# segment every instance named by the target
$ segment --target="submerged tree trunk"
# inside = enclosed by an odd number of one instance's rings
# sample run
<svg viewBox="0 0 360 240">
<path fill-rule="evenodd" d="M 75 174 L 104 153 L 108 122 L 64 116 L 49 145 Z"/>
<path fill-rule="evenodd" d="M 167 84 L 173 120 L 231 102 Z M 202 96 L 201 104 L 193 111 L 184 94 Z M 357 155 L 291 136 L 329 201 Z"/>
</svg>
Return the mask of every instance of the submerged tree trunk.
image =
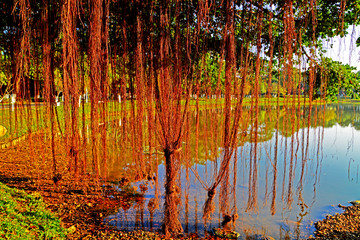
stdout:
<svg viewBox="0 0 360 240">
<path fill-rule="evenodd" d="M 165 149 L 164 152 L 166 167 L 166 172 L 165 195 L 165 208 L 163 230 L 167 236 L 171 235 L 175 235 L 183 232 L 182 226 L 179 220 L 179 213 L 178 206 L 180 202 L 180 188 L 177 182 L 178 177 L 180 168 L 178 161 L 175 156 L 174 152 L 169 149 Z"/>
</svg>

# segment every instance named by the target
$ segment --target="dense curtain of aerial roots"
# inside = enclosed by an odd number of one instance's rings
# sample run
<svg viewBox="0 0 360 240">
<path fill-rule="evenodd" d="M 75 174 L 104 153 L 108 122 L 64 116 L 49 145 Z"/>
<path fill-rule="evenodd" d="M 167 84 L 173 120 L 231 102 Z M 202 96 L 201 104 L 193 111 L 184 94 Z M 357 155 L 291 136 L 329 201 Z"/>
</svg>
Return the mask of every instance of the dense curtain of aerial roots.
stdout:
<svg viewBox="0 0 360 240">
<path fill-rule="evenodd" d="M 44 132 L 44 141 L 49 141 L 52 150 L 50 179 L 57 185 L 65 173 L 75 182 L 84 184 L 91 180 L 99 183 L 107 180 L 110 166 L 117 169 L 112 163 L 131 160 L 133 181 L 152 177 L 161 161 L 166 167 L 163 231 L 168 235 L 182 232 L 183 228 L 179 218 L 182 189 L 185 197 L 184 208 L 188 210 L 190 181 L 198 181 L 207 192 L 203 210 L 204 224 L 213 216 L 218 196 L 220 216 L 224 219 L 236 220 L 238 208 L 236 204 L 236 185 L 244 176 L 238 174 L 238 162 L 246 162 L 248 169 L 248 191 L 246 211 L 258 210 L 258 193 L 259 161 L 261 156 L 267 156 L 265 203 L 269 197 L 270 213 L 275 214 L 278 195 L 290 207 L 296 193 L 299 203 L 303 203 L 302 191 L 310 150 L 311 126 L 324 125 L 325 109 L 312 105 L 315 80 L 319 71 L 316 64 L 316 0 L 296 4 L 292 1 L 242 1 L 228 0 L 220 1 L 162 0 L 152 1 L 130 0 L 117 1 L 103 0 L 65 0 L 58 3 L 48 0 L 37 1 L 17 0 L 11 10 L 20 27 L 14 53 L 16 57 L 11 83 L 17 100 L 14 109 L 7 110 L 12 118 L 10 138 L 18 137 L 16 130 L 27 124 L 27 133 Z M 37 89 L 36 95 L 42 96 L 44 104 L 37 104 L 35 108 L 24 107 L 34 97 L 29 89 Z M 311 28 L 308 48 L 302 46 L 302 33 Z M 343 25 L 346 0 L 341 2 L 338 25 Z M 149 207 L 151 215 L 158 206 L 160 194 L 157 186 L 156 199 Z M 299 18 L 305 19 L 300 27 L 295 25 L 295 7 Z M 183 167 L 187 183 L 180 187 L 180 174 Z M 211 160 L 202 173 L 196 165 Z M 326 92 L 326 74 L 321 74 L 322 88 Z M 55 155 L 57 148 L 65 149 L 64 156 Z M 250 152 L 245 152 L 242 147 L 246 142 L 250 143 Z M 321 143 L 323 135 L 319 129 L 317 143 Z M 281 160 L 284 166 L 283 173 L 277 169 Z M 279 158 L 279 148 L 285 149 L 283 158 Z M 301 90 L 310 100 L 301 100 Z M 39 24 L 35 24 L 38 13 L 42 19 Z M 281 177 L 283 186 L 279 188 L 277 183 Z M 302 172 L 294 172 L 298 164 Z M 295 182 L 295 175 L 300 175 L 299 182 Z M 303 74 L 302 69 L 306 69 L 308 75 Z M 272 139 L 271 144 L 262 144 Z M 59 165 L 68 166 L 60 170 Z M 302 90 L 306 84 L 308 91 Z"/>
</svg>

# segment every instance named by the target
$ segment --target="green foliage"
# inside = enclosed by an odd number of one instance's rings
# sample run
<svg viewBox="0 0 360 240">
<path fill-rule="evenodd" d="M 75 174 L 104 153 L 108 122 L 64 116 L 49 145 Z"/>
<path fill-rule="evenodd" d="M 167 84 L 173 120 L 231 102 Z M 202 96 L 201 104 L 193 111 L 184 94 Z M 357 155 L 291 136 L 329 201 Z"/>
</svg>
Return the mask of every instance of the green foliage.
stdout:
<svg viewBox="0 0 360 240">
<path fill-rule="evenodd" d="M 5 73 L 4 72 L 0 72 L 0 88 L 2 85 L 6 85 L 8 80 Z"/>
<path fill-rule="evenodd" d="M 198 67 L 197 65 L 196 71 L 199 71 L 200 74 L 201 72 L 200 87 L 201 85 L 200 94 L 206 93 L 209 89 L 213 92 L 215 92 L 217 85 L 220 76 L 219 89 L 222 93 L 224 89 L 225 69 L 225 60 L 223 63 L 221 69 L 220 68 L 220 60 L 221 62 L 220 54 L 215 52 L 207 52 L 199 62 Z M 220 71 L 220 75 L 219 77 L 219 73 Z"/>
<path fill-rule="evenodd" d="M 271 86 L 272 92 L 272 94 L 277 95 L 279 93 L 280 96 L 285 96 L 287 91 L 286 90 L 282 85 L 277 82 L 273 82 L 275 83 L 272 83 L 272 88 Z"/>
<path fill-rule="evenodd" d="M 21 190 L 10 188 L 0 182 L 0 238 L 5 239 L 66 239 L 66 230 L 61 226 L 60 221 L 57 217 L 45 208 L 45 204 L 42 200 L 40 195 L 36 194 L 28 194 Z"/>
<path fill-rule="evenodd" d="M 335 100 L 339 96 L 345 95 L 351 98 L 359 99 L 360 95 L 360 76 L 353 71 L 357 69 L 347 64 L 342 64 L 341 62 L 335 61 L 329 58 L 322 58 L 321 67 L 322 70 L 318 72 L 317 76 L 314 90 L 316 95 L 320 94 L 323 90 L 321 84 L 322 82 L 326 81 L 326 98 L 330 100 Z"/>
<path fill-rule="evenodd" d="M 9 83 L 11 76 L 11 70 L 10 72 L 11 65 L 10 61 L 6 57 L 4 54 L 4 52 L 0 51 L 0 89 L 7 85 Z M 3 92 L 0 91 L 0 98 L 3 93 Z"/>
</svg>

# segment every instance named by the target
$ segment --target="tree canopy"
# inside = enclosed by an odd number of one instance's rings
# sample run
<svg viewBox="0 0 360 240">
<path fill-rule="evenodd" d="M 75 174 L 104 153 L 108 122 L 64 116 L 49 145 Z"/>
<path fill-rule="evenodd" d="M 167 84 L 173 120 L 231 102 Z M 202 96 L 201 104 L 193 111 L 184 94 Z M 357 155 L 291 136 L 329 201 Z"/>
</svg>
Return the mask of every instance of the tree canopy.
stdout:
<svg viewBox="0 0 360 240">
<path fill-rule="evenodd" d="M 170 22 L 167 31 L 170 36 L 171 45 L 175 46 L 176 41 L 183 43 L 187 41 L 187 46 L 181 45 L 181 61 L 187 65 L 187 72 L 192 72 L 190 65 L 201 61 L 202 56 L 211 53 L 215 56 L 225 50 L 222 41 L 226 18 L 225 13 L 228 6 L 220 1 L 157 1 L 124 1 L 104 1 L 103 6 L 107 5 L 107 9 L 103 8 L 102 17 L 103 31 L 108 30 L 107 39 L 102 39 L 102 49 L 108 48 L 111 66 L 113 71 L 118 72 L 117 62 L 126 54 L 128 61 L 123 62 L 130 75 L 134 73 L 135 67 L 134 61 L 138 44 L 137 35 L 138 20 L 143 22 L 141 32 L 141 41 L 145 55 L 144 60 L 145 67 L 153 64 L 155 69 L 161 65 L 156 61 L 158 53 L 161 34 L 160 21 L 160 8 L 168 4 Z M 312 58 L 310 51 L 313 47 L 320 47 L 321 39 L 338 35 L 342 36 L 348 33 L 349 26 L 359 24 L 358 16 L 360 5 L 358 1 L 331 0 L 333 1 L 291 1 L 294 35 L 289 38 L 295 50 L 292 54 L 307 55 L 307 58 Z M 265 0 L 261 3 L 250 1 L 234 1 L 234 15 L 236 52 L 237 56 L 241 55 L 241 45 L 255 48 L 258 34 L 260 35 L 262 49 L 267 59 L 273 58 L 273 63 L 280 63 L 284 49 L 284 35 L 287 31 L 284 20 L 286 16 L 285 12 L 286 1 Z M 61 13 L 61 1 L 26 1 L 29 13 L 27 20 L 29 34 L 26 39 L 30 45 L 30 53 L 29 70 L 24 77 L 43 80 L 41 68 L 44 60 L 44 55 L 41 46 L 44 40 L 44 31 L 48 31 L 48 40 L 51 46 L 50 56 L 52 72 L 58 71 L 62 73 L 62 63 L 61 56 L 63 37 Z M 0 50 L 3 56 L 1 60 L 2 82 L 14 83 L 16 72 L 16 64 L 20 64 L 17 58 L 25 30 L 20 1 L 11 2 L 5 1 L 0 4 L 1 19 L 0 28 Z M 88 63 L 89 46 L 90 6 L 87 1 L 76 1 L 77 5 L 75 10 L 76 42 L 79 47 L 78 51 L 81 57 L 78 61 Z M 121 83 L 116 83 L 119 76 L 113 72 L 111 80 L 114 88 Z M 57 89 L 61 88 L 62 83 L 61 76 L 57 76 Z M 46 21 L 42 15 L 46 9 L 48 17 Z M 241 58 L 237 57 L 237 67 L 241 66 Z M 153 62 L 150 63 L 150 51 L 153 51 Z M 261 15 L 261 24 L 255 25 Z M 87 76 L 86 69 L 82 68 L 83 74 Z M 252 57 L 255 60 L 255 52 Z"/>
</svg>

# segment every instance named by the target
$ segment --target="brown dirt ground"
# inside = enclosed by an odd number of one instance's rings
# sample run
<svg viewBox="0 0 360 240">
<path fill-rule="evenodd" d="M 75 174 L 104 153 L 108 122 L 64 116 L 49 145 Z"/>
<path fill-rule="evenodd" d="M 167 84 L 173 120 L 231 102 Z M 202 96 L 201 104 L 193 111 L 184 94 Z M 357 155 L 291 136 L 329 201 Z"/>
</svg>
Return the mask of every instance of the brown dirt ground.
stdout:
<svg viewBox="0 0 360 240">
<path fill-rule="evenodd" d="M 334 215 L 329 215 L 324 219 L 315 223 L 315 229 L 316 227 L 315 236 L 316 239 L 347 239 L 351 240 L 360 239 L 360 205 L 344 207 L 346 206 L 338 206 L 345 210 L 342 214 L 337 213 Z"/>
<path fill-rule="evenodd" d="M 125 193 L 120 193 L 113 188 L 110 184 L 102 183 L 94 176 L 88 174 L 78 177 L 81 181 L 72 179 L 72 167 L 66 156 L 64 145 L 60 138 L 56 140 L 56 149 L 57 173 L 62 179 L 55 184 L 53 179 L 54 175 L 51 148 L 47 141 L 44 141 L 45 135 L 42 133 L 38 134 L 32 134 L 27 137 L 26 141 L 22 141 L 15 145 L 5 149 L 0 149 L 0 181 L 9 186 L 24 190 L 29 193 L 37 192 L 41 194 L 49 209 L 53 212 L 61 219 L 63 226 L 71 232 L 68 236 L 68 239 L 165 239 L 161 234 L 141 231 L 125 232 L 119 231 L 104 224 L 103 217 L 117 212 L 118 208 L 129 208 L 128 201 L 142 201 L 143 196 L 141 194 Z M 197 235 L 190 235 L 188 236 L 179 236 L 178 239 L 194 239 Z"/>
</svg>

